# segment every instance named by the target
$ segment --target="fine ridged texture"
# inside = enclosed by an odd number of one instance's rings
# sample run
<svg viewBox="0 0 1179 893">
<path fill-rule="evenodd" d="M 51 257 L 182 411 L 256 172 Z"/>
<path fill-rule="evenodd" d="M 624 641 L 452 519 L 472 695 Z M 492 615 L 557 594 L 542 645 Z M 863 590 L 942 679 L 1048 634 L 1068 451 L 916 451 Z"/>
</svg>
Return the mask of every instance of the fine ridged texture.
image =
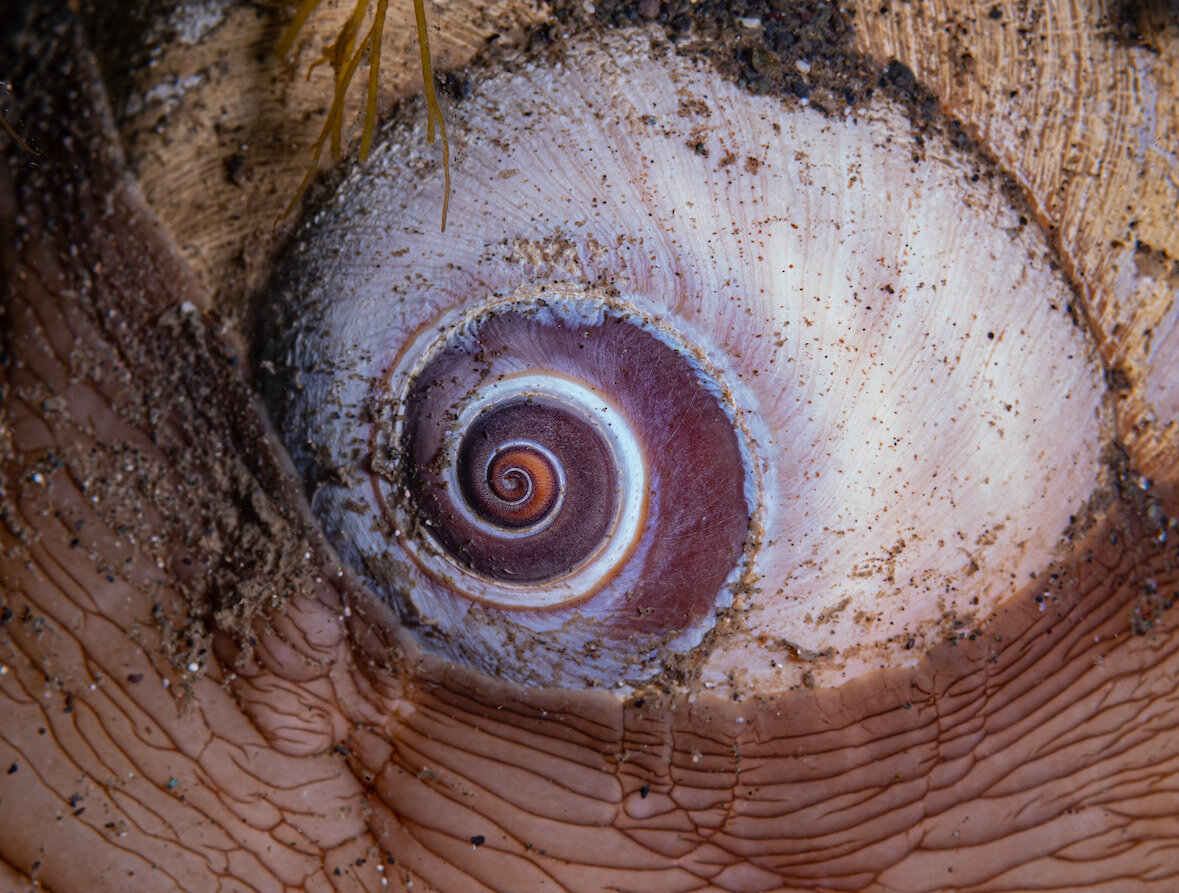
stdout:
<svg viewBox="0 0 1179 893">
<path fill-rule="evenodd" d="M 1083 289 L 1083 304 L 1106 365 L 1118 372 L 1120 435 L 1130 450 L 1133 464 L 1148 476 L 1167 483 L 1179 475 L 1179 379 L 1174 373 L 1179 352 L 1179 228 L 1174 224 L 1179 188 L 1175 175 L 1179 146 L 1179 23 L 1173 3 L 1094 4 L 1069 0 L 1045 6 L 1007 7 L 984 0 L 962 4 L 956 0 L 911 7 L 903 3 L 862 9 L 867 21 L 855 33 L 858 48 L 883 62 L 898 58 L 1017 175 L 1037 210 L 1053 226 L 1055 246 Z"/>
</svg>

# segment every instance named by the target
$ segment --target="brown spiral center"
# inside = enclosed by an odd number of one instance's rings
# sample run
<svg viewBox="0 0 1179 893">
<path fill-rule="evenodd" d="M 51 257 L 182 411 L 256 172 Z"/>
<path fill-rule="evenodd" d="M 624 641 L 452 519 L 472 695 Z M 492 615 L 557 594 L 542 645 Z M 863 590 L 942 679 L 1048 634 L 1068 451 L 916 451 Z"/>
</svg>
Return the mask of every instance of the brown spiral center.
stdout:
<svg viewBox="0 0 1179 893">
<path fill-rule="evenodd" d="M 478 505 L 488 519 L 510 527 L 522 527 L 534 524 L 544 519 L 556 503 L 560 492 L 560 477 L 550 458 L 530 445 L 515 445 L 504 449 L 495 455 L 487 469 L 486 480 L 488 490 L 497 500 L 479 500 Z"/>
</svg>

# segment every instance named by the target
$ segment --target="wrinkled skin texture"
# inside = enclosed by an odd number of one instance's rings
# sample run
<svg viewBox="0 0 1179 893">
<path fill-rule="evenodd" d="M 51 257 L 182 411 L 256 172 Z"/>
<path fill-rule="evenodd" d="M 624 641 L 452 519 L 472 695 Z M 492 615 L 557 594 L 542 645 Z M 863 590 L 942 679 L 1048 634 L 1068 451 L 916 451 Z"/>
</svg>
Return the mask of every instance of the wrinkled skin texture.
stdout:
<svg viewBox="0 0 1179 893">
<path fill-rule="evenodd" d="M 9 141 L 0 186 L 3 282 L 0 433 L 0 889 L 81 890 L 412 889 L 479 890 L 1111 889 L 1174 888 L 1179 870 L 1179 700 L 1174 692 L 1179 650 L 1171 604 L 1178 571 L 1173 537 L 1161 543 L 1157 521 L 1176 510 L 1117 473 L 1052 566 L 983 628 L 925 654 L 915 669 L 881 671 L 833 689 L 791 691 L 730 703 L 700 693 L 656 692 L 624 703 L 607 694 L 522 690 L 416 654 L 322 545 L 290 470 L 267 434 L 231 334 L 220 330 L 170 234 L 146 208 L 112 138 L 95 72 L 74 27 L 43 31 L 21 60 L 30 136 L 45 155 L 32 161 Z"/>
</svg>

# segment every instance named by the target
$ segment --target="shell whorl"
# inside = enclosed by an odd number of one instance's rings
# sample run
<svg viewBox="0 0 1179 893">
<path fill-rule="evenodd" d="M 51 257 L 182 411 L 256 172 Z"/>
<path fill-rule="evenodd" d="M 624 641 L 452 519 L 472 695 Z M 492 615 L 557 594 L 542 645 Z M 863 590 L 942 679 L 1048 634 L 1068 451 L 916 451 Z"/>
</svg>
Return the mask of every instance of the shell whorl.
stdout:
<svg viewBox="0 0 1179 893">
<path fill-rule="evenodd" d="M 708 614 L 743 553 L 753 499 L 732 411 L 706 372 L 651 322 L 576 296 L 548 293 L 538 302 L 497 304 L 447 334 L 409 376 L 407 394 L 396 402 L 402 414 L 391 452 L 400 470 L 381 490 L 388 518 L 397 528 L 419 524 L 422 536 L 407 538 L 408 548 L 425 572 L 448 581 L 471 599 L 501 607 L 547 609 L 603 597 L 616 606 L 599 627 L 605 638 L 680 629 Z M 659 494 L 674 483 L 675 501 Z"/>
</svg>

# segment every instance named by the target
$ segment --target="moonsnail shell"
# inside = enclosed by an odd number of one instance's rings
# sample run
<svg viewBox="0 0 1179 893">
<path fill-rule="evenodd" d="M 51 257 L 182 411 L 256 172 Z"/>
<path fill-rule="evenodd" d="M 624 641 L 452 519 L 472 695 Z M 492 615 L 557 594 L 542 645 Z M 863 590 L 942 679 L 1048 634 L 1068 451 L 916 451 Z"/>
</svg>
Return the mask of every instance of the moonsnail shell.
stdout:
<svg viewBox="0 0 1179 893">
<path fill-rule="evenodd" d="M 268 388 L 289 449 L 314 491 L 313 504 L 338 549 L 418 630 L 423 646 L 516 681 L 615 686 L 649 678 L 695 647 L 704 678 L 773 685 L 769 642 L 830 656 L 833 674 L 862 670 L 940 631 L 949 616 L 981 618 L 1041 565 L 1099 478 L 1104 388 L 1085 337 L 1069 316 L 1071 293 L 1041 236 L 1006 200 L 995 172 L 937 138 L 906 145 L 902 112 L 882 99 L 839 122 L 807 108 L 743 94 L 639 34 L 581 43 L 556 61 L 504 69 L 481 80 L 463 105 L 451 230 L 435 233 L 436 197 L 412 118 L 393 121 L 367 164 L 356 169 L 308 222 L 273 292 L 282 334 L 264 350 L 277 371 Z M 497 509 L 481 509 L 500 461 L 509 467 Z M 572 427 L 549 442 L 527 436 L 559 418 Z M 556 442 L 587 444 L 585 456 L 565 459 Z M 648 537 L 676 549 L 650 557 Z M 562 113 L 571 103 L 585 110 L 575 122 Z"/>
</svg>

